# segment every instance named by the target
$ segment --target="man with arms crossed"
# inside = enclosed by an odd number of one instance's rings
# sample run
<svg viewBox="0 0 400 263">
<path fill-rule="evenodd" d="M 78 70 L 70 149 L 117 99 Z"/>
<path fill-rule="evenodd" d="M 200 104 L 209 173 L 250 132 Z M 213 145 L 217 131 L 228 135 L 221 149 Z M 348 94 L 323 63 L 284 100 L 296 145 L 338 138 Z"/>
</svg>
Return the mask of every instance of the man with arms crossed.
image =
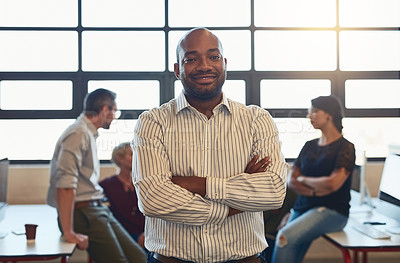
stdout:
<svg viewBox="0 0 400 263">
<path fill-rule="evenodd" d="M 139 201 L 139 207 L 146 217 L 145 233 L 146 237 L 145 246 L 150 251 L 147 262 L 227 262 L 263 262 L 259 255 L 267 246 L 264 231 L 262 211 L 280 208 L 285 196 L 287 165 L 282 154 L 276 126 L 268 112 L 256 106 L 247 106 L 227 99 L 221 90 L 226 78 L 226 63 L 220 41 L 212 32 L 204 28 L 195 28 L 185 34 L 178 44 L 177 53 L 178 62 L 174 69 L 176 77 L 181 80 L 184 89 L 179 97 L 157 108 L 143 113 L 140 117 L 135 128 L 133 143 L 134 156 L 133 165 L 133 178 Z"/>
<path fill-rule="evenodd" d="M 87 250 L 96 263 L 118 263 L 146 262 L 146 256 L 144 252 L 114 217 L 108 207 L 102 204 L 103 190 L 98 183 L 100 175 L 100 163 L 97 157 L 97 149 L 96 140 L 99 128 L 109 129 L 111 123 L 114 119 L 117 108 L 115 100 L 116 94 L 106 89 L 97 89 L 85 97 L 84 106 L 84 111 L 73 124 L 66 129 L 57 142 L 51 163 L 50 174 L 50 185 L 47 200 L 48 204 L 57 208 L 60 229 L 66 241 L 77 244 L 78 248 Z"/>
</svg>

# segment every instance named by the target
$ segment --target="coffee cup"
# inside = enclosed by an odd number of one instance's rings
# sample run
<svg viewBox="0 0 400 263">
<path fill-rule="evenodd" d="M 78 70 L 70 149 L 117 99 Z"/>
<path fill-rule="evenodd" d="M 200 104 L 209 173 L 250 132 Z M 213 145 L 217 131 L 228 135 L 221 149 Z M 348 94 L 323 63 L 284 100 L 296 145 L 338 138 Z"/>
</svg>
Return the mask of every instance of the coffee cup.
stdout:
<svg viewBox="0 0 400 263">
<path fill-rule="evenodd" d="M 35 224 L 25 224 L 26 237 L 28 242 L 34 242 L 36 237 L 36 228 L 39 226 Z"/>
</svg>

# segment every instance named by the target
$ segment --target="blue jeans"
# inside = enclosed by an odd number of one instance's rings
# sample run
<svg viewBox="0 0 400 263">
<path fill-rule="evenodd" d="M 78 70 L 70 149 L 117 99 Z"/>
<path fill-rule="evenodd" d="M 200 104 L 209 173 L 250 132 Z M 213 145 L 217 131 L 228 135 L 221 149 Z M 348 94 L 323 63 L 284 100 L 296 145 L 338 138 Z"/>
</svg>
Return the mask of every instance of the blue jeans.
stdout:
<svg viewBox="0 0 400 263">
<path fill-rule="evenodd" d="M 288 223 L 278 232 L 272 258 L 272 263 L 292 263 L 302 262 L 303 259 L 307 251 L 313 240 L 314 240 L 326 233 L 341 231 L 346 225 L 348 218 L 334 210 L 323 207 L 317 207 L 303 213 L 299 213 L 295 211 L 292 211 Z"/>
</svg>

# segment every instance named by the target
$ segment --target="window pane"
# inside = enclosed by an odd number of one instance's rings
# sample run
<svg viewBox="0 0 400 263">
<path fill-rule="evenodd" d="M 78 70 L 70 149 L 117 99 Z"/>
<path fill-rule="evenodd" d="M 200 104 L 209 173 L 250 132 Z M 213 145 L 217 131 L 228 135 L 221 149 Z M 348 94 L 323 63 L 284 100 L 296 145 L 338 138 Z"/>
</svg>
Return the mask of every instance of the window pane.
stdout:
<svg viewBox="0 0 400 263">
<path fill-rule="evenodd" d="M 218 36 L 221 42 L 223 47 L 224 57 L 227 58 L 227 71 L 250 70 L 251 64 L 251 48 L 250 31 L 246 30 L 236 30 L 228 31 L 214 30 L 213 33 Z M 177 44 L 180 39 L 187 31 L 171 31 L 169 34 L 169 70 L 172 71 L 174 70 L 174 63 L 176 63 L 176 50 Z"/>
<path fill-rule="evenodd" d="M 108 31 L 104 32 L 96 31 L 84 31 L 82 35 L 82 40 L 83 71 L 164 71 L 165 67 L 165 57 L 164 32 L 134 32 Z"/>
<path fill-rule="evenodd" d="M 400 70 L 400 31 L 344 31 L 340 33 L 340 69 L 345 71 L 348 70 L 371 71 Z"/>
<path fill-rule="evenodd" d="M 278 1 L 272 0 L 254 0 L 255 8 L 254 7 L 255 18 L 255 25 L 259 27 L 334 27 L 336 24 L 336 0 L 282 0 Z"/>
<path fill-rule="evenodd" d="M 366 150 L 366 157 L 386 157 L 388 154 L 389 145 L 400 145 L 400 138 L 397 133 L 400 129 L 400 118 L 343 118 L 343 136 L 351 142 L 354 143 L 356 148 Z M 279 136 L 282 143 L 282 149 L 283 153 L 286 158 L 296 158 L 300 151 L 306 141 L 319 137 L 321 133 L 313 128 L 308 118 L 274 118 L 279 131 Z"/>
<path fill-rule="evenodd" d="M 332 31 L 278 31 L 255 31 L 255 66 L 256 70 L 264 70 L 271 71 L 288 70 L 286 71 L 302 70 L 309 71 L 336 70 L 336 33 Z"/>
<path fill-rule="evenodd" d="M 339 5 L 339 21 L 341 27 L 400 27 L 400 1 L 398 0 L 340 0 Z"/>
<path fill-rule="evenodd" d="M 376 117 L 372 118 L 343 118 L 343 125 L 344 127 L 343 132 L 345 137 L 355 144 L 355 146 L 366 151 L 366 157 L 385 157 L 388 155 L 389 145 L 400 145 L 400 139 L 399 133 L 400 129 L 400 118 L 379 118 Z"/>
<path fill-rule="evenodd" d="M 3 120 L 0 120 L 0 127 L 7 127 L 7 129 L 0 129 L 0 156 L 4 156 L 11 160 L 50 160 L 52 157 L 55 145 L 58 138 L 66 127 L 73 122 L 73 120 L 63 119 L 65 120 L 51 119 L 46 120 L 40 119 L 10 120 Z M 27 133 L 29 133 L 29 138 L 27 138 Z"/>
<path fill-rule="evenodd" d="M 226 80 L 224 85 L 223 87 L 223 91 L 228 98 L 233 100 L 236 101 L 246 104 L 246 85 L 244 80 Z M 178 97 L 181 92 L 183 88 L 182 84 L 180 80 L 176 80 L 175 83 L 175 98 Z"/>
<path fill-rule="evenodd" d="M 66 128 L 76 120 L 69 119 L 51 119 L 45 120 L 41 119 L 29 120 L 0 120 L 0 127 L 7 127 L 7 129 L 0 129 L 0 157 L 6 157 L 11 160 L 51 160 L 55 145 L 59 137 Z M 102 160 L 110 160 L 112 149 L 117 145 L 123 142 L 128 142 L 132 141 L 134 127 L 137 120 L 114 120 L 111 125 L 109 130 L 99 129 L 100 135 L 96 141 L 98 148 L 98 157 Z M 27 131 L 29 131 L 29 137 L 35 139 L 27 139 Z"/>
<path fill-rule="evenodd" d="M 331 94 L 331 84 L 330 80 L 318 79 L 313 80 L 305 79 L 284 80 L 280 79 L 275 79 L 273 80 L 270 79 L 266 80 L 261 80 L 260 87 L 260 101 L 261 107 L 273 109 L 274 108 L 309 108 L 311 105 L 311 99 L 324 95 L 325 96 Z"/>
<path fill-rule="evenodd" d="M 0 31 L 0 71 L 78 71 L 78 49 L 77 32 L 70 31 Z"/>
<path fill-rule="evenodd" d="M 56 0 L 58 1 L 50 0 L 0 0 L 0 7 L 1 12 L 0 19 L 0 26 L 7 27 L 76 27 L 78 22 L 78 14 L 77 10 L 78 2 L 69 0 Z"/>
<path fill-rule="evenodd" d="M 72 109 L 72 81 L 33 81 L 0 81 L 0 109 L 5 110 L 68 110 Z"/>
<path fill-rule="evenodd" d="M 320 131 L 313 128 L 308 118 L 275 118 L 274 120 L 277 126 L 279 133 L 279 138 L 282 143 L 282 151 L 285 158 L 297 158 L 299 153 L 301 149 L 304 145 L 306 141 L 317 138 L 321 135 Z"/>
<path fill-rule="evenodd" d="M 203 26 L 207 27 L 228 26 L 250 26 L 250 0 L 204 0 L 200 2 L 195 0 L 175 0 L 173 1 L 169 1 L 169 26 L 174 27 L 190 27 Z"/>
<path fill-rule="evenodd" d="M 400 80 L 396 79 L 391 80 L 387 79 L 370 79 L 366 80 L 347 80 L 345 83 L 345 102 L 346 108 L 400 108 Z"/>
<path fill-rule="evenodd" d="M 100 160 L 110 160 L 113 148 L 121 143 L 126 142 L 131 142 L 133 138 L 133 133 L 135 125 L 138 120 L 126 119 L 119 119 L 113 121 L 110 127 L 108 130 L 100 128 L 99 131 L 99 136 L 97 140 L 96 139 L 98 150 L 98 156 Z"/>
<path fill-rule="evenodd" d="M 121 0 L 82 0 L 82 25 L 85 27 L 163 27 L 165 23 L 164 12 L 164 0 L 149 0 L 143 1 Z"/>
<path fill-rule="evenodd" d="M 88 82 L 88 91 L 91 92 L 98 88 L 105 88 L 111 90 L 117 94 L 117 106 L 119 110 L 136 110 L 149 109 L 159 106 L 159 94 L 160 86 L 159 81 L 153 80 L 97 80 L 95 81 L 93 80 Z"/>
</svg>

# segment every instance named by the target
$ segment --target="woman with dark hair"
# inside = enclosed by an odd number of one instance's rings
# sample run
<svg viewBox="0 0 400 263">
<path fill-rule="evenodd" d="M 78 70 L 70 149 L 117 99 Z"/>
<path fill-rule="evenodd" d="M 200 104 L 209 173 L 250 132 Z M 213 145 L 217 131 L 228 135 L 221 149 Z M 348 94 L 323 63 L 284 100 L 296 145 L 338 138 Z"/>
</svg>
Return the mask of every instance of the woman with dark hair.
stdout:
<svg viewBox="0 0 400 263">
<path fill-rule="evenodd" d="M 339 231 L 343 229 L 348 220 L 351 182 L 351 175 L 355 161 L 355 152 L 354 145 L 342 136 L 342 125 L 343 111 L 339 100 L 333 96 L 321 96 L 311 101 L 312 106 L 308 115 L 314 128 L 321 130 L 321 137 L 310 141 L 306 142 L 295 162 L 288 181 L 288 187 L 298 195 L 287 224 L 278 232 L 271 262 L 283 262 L 287 263 L 294 262 L 301 262 L 313 240 L 326 233 Z"/>
</svg>

